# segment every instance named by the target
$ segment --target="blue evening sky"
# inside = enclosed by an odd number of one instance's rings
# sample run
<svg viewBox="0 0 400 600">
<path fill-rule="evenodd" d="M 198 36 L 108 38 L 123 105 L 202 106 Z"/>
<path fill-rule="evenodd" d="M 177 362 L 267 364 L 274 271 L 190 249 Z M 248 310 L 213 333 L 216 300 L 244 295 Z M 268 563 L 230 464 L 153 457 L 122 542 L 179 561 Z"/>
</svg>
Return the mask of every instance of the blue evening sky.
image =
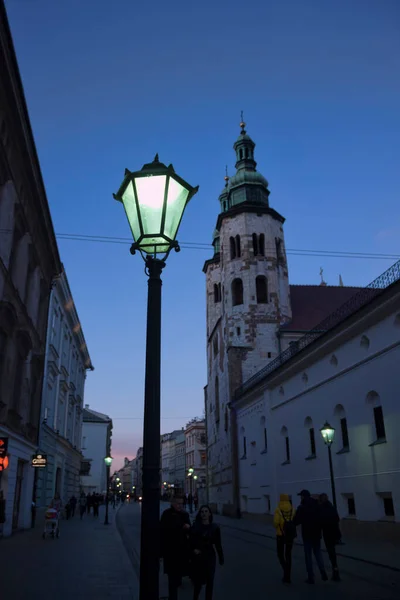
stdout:
<svg viewBox="0 0 400 600">
<path fill-rule="evenodd" d="M 239 133 L 240 112 L 243 108 L 248 132 L 255 140 L 258 169 L 269 179 L 272 206 L 286 217 L 285 234 L 286 248 L 399 254 L 400 214 L 399 190 L 400 120 L 400 5 L 397 0 L 256 0 L 252 2 L 207 0 L 196 3 L 181 0 L 141 2 L 130 0 L 6 0 L 8 12 L 56 233 L 129 237 L 130 231 L 121 206 L 111 198 L 122 180 L 125 167 L 138 170 L 158 152 L 163 163 L 172 162 L 178 174 L 201 189 L 187 209 L 179 235 L 180 242 L 210 243 L 217 216 L 226 163 L 231 176 L 234 172 L 233 143 Z M 59 240 L 59 247 L 96 371 L 88 374 L 85 401 L 93 408 L 111 415 L 114 421 L 113 452 L 118 466 L 123 456 L 134 457 L 142 432 L 145 331 L 147 283 L 140 256 L 131 257 L 128 245 Z M 187 249 L 170 256 L 163 281 L 162 432 L 178 428 L 203 411 L 203 390 L 206 380 L 204 260 L 211 256 L 211 250 Z M 394 262 L 390 260 L 289 256 L 291 283 L 318 284 L 321 265 L 328 284 L 337 284 L 340 272 L 346 285 L 366 285 Z"/>
</svg>

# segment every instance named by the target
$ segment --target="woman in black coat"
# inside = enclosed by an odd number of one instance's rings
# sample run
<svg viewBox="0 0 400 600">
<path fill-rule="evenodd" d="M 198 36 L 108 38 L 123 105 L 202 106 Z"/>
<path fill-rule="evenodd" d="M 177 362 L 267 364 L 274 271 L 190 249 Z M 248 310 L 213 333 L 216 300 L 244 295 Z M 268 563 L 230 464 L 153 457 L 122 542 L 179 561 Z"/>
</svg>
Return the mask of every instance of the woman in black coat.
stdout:
<svg viewBox="0 0 400 600">
<path fill-rule="evenodd" d="M 190 532 L 190 542 L 192 558 L 191 565 L 191 576 L 194 586 L 194 600 L 199 600 L 202 586 L 206 585 L 206 600 L 212 600 L 213 594 L 213 588 L 216 565 L 216 552 L 218 556 L 221 567 L 224 563 L 224 558 L 221 540 L 221 534 L 219 526 L 213 523 L 213 517 L 208 505 L 201 506 Z"/>
</svg>

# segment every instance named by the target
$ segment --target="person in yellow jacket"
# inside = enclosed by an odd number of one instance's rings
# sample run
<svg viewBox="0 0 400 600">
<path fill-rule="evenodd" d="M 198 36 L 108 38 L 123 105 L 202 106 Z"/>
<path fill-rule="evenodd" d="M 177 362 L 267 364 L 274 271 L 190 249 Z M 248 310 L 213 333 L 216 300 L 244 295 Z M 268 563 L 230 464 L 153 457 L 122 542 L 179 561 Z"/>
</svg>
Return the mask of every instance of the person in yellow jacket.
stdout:
<svg viewBox="0 0 400 600">
<path fill-rule="evenodd" d="M 279 502 L 274 514 L 273 524 L 276 529 L 277 543 L 277 553 L 279 561 L 283 569 L 283 577 L 282 581 L 285 583 L 291 583 L 291 563 L 292 551 L 294 540 L 297 537 L 296 528 L 293 522 L 295 511 L 287 494 L 281 494 Z"/>
</svg>

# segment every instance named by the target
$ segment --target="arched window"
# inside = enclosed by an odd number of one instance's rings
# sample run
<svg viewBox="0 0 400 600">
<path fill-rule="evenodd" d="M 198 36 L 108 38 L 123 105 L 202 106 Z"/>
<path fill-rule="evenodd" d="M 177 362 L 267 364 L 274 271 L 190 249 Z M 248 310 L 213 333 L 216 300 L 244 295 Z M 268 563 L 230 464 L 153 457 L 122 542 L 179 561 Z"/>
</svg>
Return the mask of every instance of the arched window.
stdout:
<svg viewBox="0 0 400 600">
<path fill-rule="evenodd" d="M 344 408 L 340 403 L 335 408 L 334 413 L 335 417 L 339 420 L 341 436 L 342 447 L 341 451 L 349 451 L 349 437 L 348 430 L 347 421 Z"/>
<path fill-rule="evenodd" d="M 225 427 L 224 425 L 225 432 L 228 432 L 229 426 L 229 416 L 228 409 L 229 408 L 225 407 Z"/>
<path fill-rule="evenodd" d="M 243 149 L 240 149 L 239 152 L 239 156 L 241 161 L 243 158 Z"/>
<path fill-rule="evenodd" d="M 235 239 L 236 247 L 236 256 L 239 257 L 241 256 L 241 251 L 240 236 L 238 235 L 237 234 Z"/>
<path fill-rule="evenodd" d="M 230 257 L 231 259 L 235 259 L 236 257 L 236 245 L 234 237 L 230 237 Z"/>
<path fill-rule="evenodd" d="M 215 283 L 214 286 L 214 301 L 216 304 L 219 300 L 219 295 L 218 284 Z"/>
<path fill-rule="evenodd" d="M 267 434 L 266 421 L 264 415 L 261 419 L 260 423 L 261 435 L 261 447 L 263 448 L 262 452 L 265 453 L 267 452 L 268 444 Z"/>
<path fill-rule="evenodd" d="M 331 357 L 330 362 L 331 365 L 335 367 L 338 365 L 338 360 L 335 354 L 334 353 Z"/>
<path fill-rule="evenodd" d="M 249 148 L 246 148 L 245 151 L 245 158 L 248 159 L 249 157 Z"/>
<path fill-rule="evenodd" d="M 241 427 L 240 432 L 240 437 L 242 450 L 242 454 L 241 459 L 243 459 L 247 458 L 247 443 L 245 429 L 244 427 Z"/>
<path fill-rule="evenodd" d="M 237 278 L 233 280 L 232 285 L 232 305 L 234 306 L 243 304 L 243 284 L 241 279 Z"/>
<path fill-rule="evenodd" d="M 254 256 L 257 256 L 258 254 L 258 237 L 256 233 L 254 233 L 252 234 L 253 250 Z"/>
<path fill-rule="evenodd" d="M 360 346 L 363 348 L 367 350 L 368 349 L 370 345 L 370 341 L 368 337 L 364 335 L 363 335 L 360 342 Z"/>
<path fill-rule="evenodd" d="M 376 391 L 370 391 L 367 396 L 367 403 L 372 407 L 373 413 L 375 433 L 375 442 L 381 442 L 386 441 L 386 435 L 384 418 L 383 411 L 380 398 Z"/>
<path fill-rule="evenodd" d="M 315 431 L 312 420 L 310 417 L 306 417 L 304 425 L 308 432 L 309 450 L 308 458 L 312 458 L 316 457 L 316 448 L 315 435 Z"/>
<path fill-rule="evenodd" d="M 259 254 L 262 256 L 266 255 L 265 254 L 265 236 L 264 234 L 260 234 L 259 239 Z"/>
<path fill-rule="evenodd" d="M 219 389 L 219 380 L 218 376 L 216 376 L 215 381 L 215 421 L 218 425 L 220 421 L 220 410 Z"/>
<path fill-rule="evenodd" d="M 290 462 L 290 443 L 289 438 L 288 431 L 287 427 L 282 427 L 281 431 L 281 435 L 284 441 L 284 460 L 283 465 L 291 463 Z"/>
<path fill-rule="evenodd" d="M 257 303 L 268 303 L 268 289 L 267 280 L 265 276 L 260 275 L 256 277 L 256 291 Z"/>
</svg>

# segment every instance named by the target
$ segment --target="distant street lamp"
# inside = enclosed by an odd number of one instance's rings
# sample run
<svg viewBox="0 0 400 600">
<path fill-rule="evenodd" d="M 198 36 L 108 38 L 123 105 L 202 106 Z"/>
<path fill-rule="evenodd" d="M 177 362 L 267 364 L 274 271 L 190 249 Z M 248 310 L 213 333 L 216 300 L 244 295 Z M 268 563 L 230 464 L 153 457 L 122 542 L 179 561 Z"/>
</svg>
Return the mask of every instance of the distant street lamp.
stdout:
<svg viewBox="0 0 400 600">
<path fill-rule="evenodd" d="M 161 352 L 161 273 L 171 249 L 180 250 L 176 237 L 186 205 L 198 190 L 176 175 L 172 165 L 166 166 L 160 162 L 157 154 L 152 163 L 144 165 L 141 171 L 131 172 L 126 168 L 124 180 L 114 198 L 122 202 L 127 216 L 134 240 L 131 250 L 132 255 L 139 251 L 145 262 L 145 271 L 149 278 L 148 285 L 146 360 L 143 437 L 143 499 L 141 518 L 140 600 L 159 600 L 159 558 L 160 478 L 160 374 Z"/>
<path fill-rule="evenodd" d="M 332 459 L 331 446 L 334 440 L 335 433 L 335 429 L 326 421 L 324 425 L 320 431 L 324 441 L 328 448 L 329 463 L 331 484 L 332 495 L 332 499 L 334 507 L 337 508 L 336 496 L 334 476 Z"/>
<path fill-rule="evenodd" d="M 107 525 L 109 524 L 108 516 L 109 516 L 109 497 L 110 475 L 110 470 L 113 458 L 110 456 L 104 458 L 104 461 L 106 465 L 106 506 L 105 519 L 104 524 Z"/>
</svg>

